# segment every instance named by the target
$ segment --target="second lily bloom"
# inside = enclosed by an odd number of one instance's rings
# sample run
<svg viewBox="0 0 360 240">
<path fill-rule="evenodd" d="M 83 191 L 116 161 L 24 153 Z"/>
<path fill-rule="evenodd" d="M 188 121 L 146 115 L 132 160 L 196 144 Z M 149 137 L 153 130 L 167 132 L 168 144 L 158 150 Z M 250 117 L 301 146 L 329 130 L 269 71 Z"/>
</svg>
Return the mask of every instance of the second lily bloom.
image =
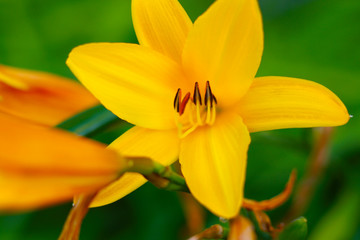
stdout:
<svg viewBox="0 0 360 240">
<path fill-rule="evenodd" d="M 124 43 L 94 43 L 77 47 L 70 54 L 67 64 L 82 83 L 109 109 L 115 114 L 136 126 L 117 139 L 111 146 L 128 155 L 147 156 L 163 164 L 168 165 L 179 159 L 183 173 L 191 192 L 197 200 L 217 215 L 228 218 L 236 216 L 242 204 L 247 155 L 251 132 L 296 127 L 335 126 L 345 124 L 349 118 L 349 114 L 340 99 L 328 89 L 316 83 L 302 79 L 279 77 L 255 77 L 261 59 L 263 48 L 263 33 L 260 9 L 256 0 L 217 0 L 193 24 L 177 0 L 132 0 L 133 23 L 140 45 Z M 124 196 L 147 181 L 139 174 L 127 173 L 119 180 L 103 190 L 95 199 L 92 205 L 97 206 L 108 204 Z M 179 88 L 183 94 L 183 98 L 179 96 Z"/>
</svg>

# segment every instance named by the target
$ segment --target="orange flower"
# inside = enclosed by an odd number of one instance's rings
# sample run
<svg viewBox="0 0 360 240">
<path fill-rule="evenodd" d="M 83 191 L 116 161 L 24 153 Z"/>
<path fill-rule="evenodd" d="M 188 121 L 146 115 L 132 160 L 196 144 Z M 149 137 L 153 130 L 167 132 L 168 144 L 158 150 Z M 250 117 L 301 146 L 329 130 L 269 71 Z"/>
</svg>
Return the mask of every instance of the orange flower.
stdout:
<svg viewBox="0 0 360 240">
<path fill-rule="evenodd" d="M 86 192 L 93 192 L 115 180 L 121 173 L 125 164 L 123 160 L 116 152 L 106 148 L 106 146 L 97 142 L 77 136 L 67 132 L 31 123 L 28 121 L 6 114 L 0 112 L 0 186 L 1 190 L 0 199 L 0 210 L 10 210 L 14 211 L 31 209 L 49 205 L 72 199 L 74 195 Z"/>
<path fill-rule="evenodd" d="M 65 120 L 73 115 L 90 107 L 96 104 L 97 100 L 80 85 L 75 82 L 68 79 L 51 74 L 9 67 L 0 64 L 0 110 L 7 113 L 40 123 L 53 126 Z"/>
</svg>

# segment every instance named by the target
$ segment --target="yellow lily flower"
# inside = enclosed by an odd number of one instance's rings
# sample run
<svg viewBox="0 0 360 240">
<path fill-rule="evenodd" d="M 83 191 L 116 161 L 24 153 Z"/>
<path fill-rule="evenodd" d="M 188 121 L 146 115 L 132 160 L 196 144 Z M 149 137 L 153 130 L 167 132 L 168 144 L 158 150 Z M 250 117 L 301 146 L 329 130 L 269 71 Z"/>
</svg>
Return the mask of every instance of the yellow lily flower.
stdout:
<svg viewBox="0 0 360 240">
<path fill-rule="evenodd" d="M 77 194 L 93 192 L 105 186 L 117 178 L 125 166 L 125 162 L 116 152 L 106 148 L 103 144 L 57 129 L 51 128 L 0 112 L 0 186 L 1 190 L 0 199 L 0 211 L 23 211 L 46 206 L 70 200 Z"/>
<path fill-rule="evenodd" d="M 95 105 L 97 101 L 89 92 L 80 85 L 75 82 L 68 79 L 51 74 L 40 72 L 21 69 L 0 65 L 0 110 L 7 113 L 30 120 L 47 125 L 52 126 L 62 122 L 73 115 Z"/>
<path fill-rule="evenodd" d="M 255 77 L 261 59 L 263 48 L 263 34 L 261 14 L 256 0 L 218 0 L 201 16 L 193 24 L 177 0 L 132 0 L 132 12 L 134 27 L 140 44 L 114 43 L 98 43 L 88 44 L 77 47 L 70 53 L 67 64 L 80 81 L 112 112 L 136 126 L 117 139 L 110 147 L 117 149 L 127 155 L 147 156 L 167 166 L 179 158 L 183 174 L 194 197 L 216 215 L 228 218 L 236 216 L 242 204 L 248 146 L 251 132 L 294 127 L 335 126 L 345 124 L 349 118 L 347 110 L 339 98 L 328 89 L 316 83 L 300 79 L 280 77 Z M 95 199 L 91 206 L 101 206 L 117 200 L 143 184 L 146 180 L 138 174 L 128 172 L 118 181 L 101 191 Z"/>
</svg>

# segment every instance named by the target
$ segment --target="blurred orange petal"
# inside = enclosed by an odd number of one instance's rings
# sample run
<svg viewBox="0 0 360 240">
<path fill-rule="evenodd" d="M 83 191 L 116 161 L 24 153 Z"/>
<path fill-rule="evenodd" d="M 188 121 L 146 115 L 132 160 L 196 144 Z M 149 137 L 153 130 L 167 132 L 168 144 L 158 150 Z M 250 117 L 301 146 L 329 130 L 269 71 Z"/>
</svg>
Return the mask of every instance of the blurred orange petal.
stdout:
<svg viewBox="0 0 360 240">
<path fill-rule="evenodd" d="M 242 216 L 237 216 L 237 217 L 231 220 L 230 227 L 230 231 L 227 239 L 230 240 L 256 240 L 255 228 L 254 227 L 250 220 Z"/>
<path fill-rule="evenodd" d="M 123 161 L 116 153 L 100 143 L 59 130 L 33 124 L 21 119 L 0 112 L 0 186 L 1 190 L 0 199 L 0 210 L 23 210 L 40 207 L 71 199 L 76 194 L 91 191 L 95 191 L 117 178 L 124 165 Z"/>
<path fill-rule="evenodd" d="M 21 69 L 0 65 L 0 110 L 7 113 L 44 124 L 53 126 L 65 120 L 75 114 L 95 105 L 98 101 L 84 88 L 79 84 L 71 80 L 58 76 L 46 73 Z"/>
</svg>

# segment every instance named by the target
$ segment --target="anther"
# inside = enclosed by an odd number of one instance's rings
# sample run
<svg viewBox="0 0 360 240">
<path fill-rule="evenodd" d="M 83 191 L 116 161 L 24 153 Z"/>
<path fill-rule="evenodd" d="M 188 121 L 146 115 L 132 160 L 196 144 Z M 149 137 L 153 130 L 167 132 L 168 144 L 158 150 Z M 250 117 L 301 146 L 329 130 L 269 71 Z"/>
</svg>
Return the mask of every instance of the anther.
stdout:
<svg viewBox="0 0 360 240">
<path fill-rule="evenodd" d="M 213 106 L 213 102 L 214 100 L 216 104 L 217 102 L 217 101 L 213 94 L 212 93 L 210 86 L 210 84 L 208 80 L 206 83 L 206 88 L 205 97 L 204 101 L 205 99 L 205 106 L 207 106 L 209 100 L 210 104 L 211 109 Z"/>
<path fill-rule="evenodd" d="M 181 89 L 179 88 L 175 96 L 174 103 L 174 110 L 175 108 L 178 113 L 179 111 L 180 104 L 181 98 Z"/>
<path fill-rule="evenodd" d="M 197 102 L 198 100 L 201 106 L 202 105 L 202 101 L 200 92 L 198 82 L 195 83 L 193 98 L 193 102 L 196 106 Z"/>
<path fill-rule="evenodd" d="M 217 100 L 215 96 L 216 95 L 212 95 L 213 99 L 215 103 L 216 104 L 217 104 Z"/>
<path fill-rule="evenodd" d="M 184 113 L 185 109 L 186 106 L 190 98 L 190 93 L 188 92 L 185 96 L 183 100 L 182 100 L 180 105 L 179 108 L 179 115 L 182 115 Z"/>
</svg>

